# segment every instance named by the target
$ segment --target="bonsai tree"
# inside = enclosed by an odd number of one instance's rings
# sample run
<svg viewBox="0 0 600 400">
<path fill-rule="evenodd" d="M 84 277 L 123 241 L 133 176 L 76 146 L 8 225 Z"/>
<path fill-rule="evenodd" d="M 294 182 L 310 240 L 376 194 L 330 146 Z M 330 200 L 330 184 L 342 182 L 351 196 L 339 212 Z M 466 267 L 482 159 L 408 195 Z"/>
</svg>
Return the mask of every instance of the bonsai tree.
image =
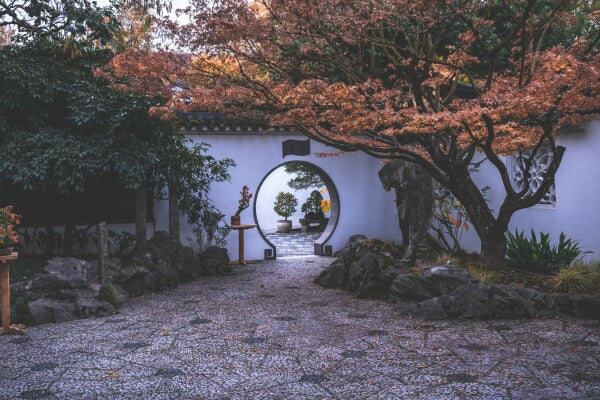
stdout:
<svg viewBox="0 0 600 400">
<path fill-rule="evenodd" d="M 288 217 L 295 213 L 297 209 L 298 201 L 296 197 L 292 193 L 286 192 L 279 192 L 275 200 L 274 207 L 274 211 L 279 215 L 285 218 L 286 222 Z"/>
<path fill-rule="evenodd" d="M 249 192 L 249 187 L 246 185 L 244 185 L 240 193 L 241 194 L 241 198 L 239 201 L 238 209 L 234 215 L 238 217 L 241 213 L 243 211 L 249 207 L 251 198 L 253 197 L 253 194 Z"/>
<path fill-rule="evenodd" d="M 302 206 L 301 211 L 305 213 L 305 219 L 320 219 L 324 218 L 324 213 L 321 207 L 321 204 L 323 200 L 323 196 L 321 194 L 318 190 L 313 190 L 310 195 Z"/>
</svg>

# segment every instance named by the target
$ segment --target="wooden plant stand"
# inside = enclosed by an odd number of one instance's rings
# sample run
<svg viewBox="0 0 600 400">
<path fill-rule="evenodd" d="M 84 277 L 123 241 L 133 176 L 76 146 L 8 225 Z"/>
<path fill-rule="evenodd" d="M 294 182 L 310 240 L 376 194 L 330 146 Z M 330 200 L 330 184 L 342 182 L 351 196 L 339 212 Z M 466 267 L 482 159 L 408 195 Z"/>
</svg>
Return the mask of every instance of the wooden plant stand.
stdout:
<svg viewBox="0 0 600 400">
<path fill-rule="evenodd" d="M 231 263 L 233 264 L 248 265 L 248 263 L 253 263 L 256 261 L 248 261 L 244 259 L 244 231 L 250 229 L 254 228 L 258 225 L 254 224 L 242 224 L 238 225 L 231 225 L 230 228 L 239 232 L 239 260 Z"/>
<path fill-rule="evenodd" d="M 10 255 L 4 256 L 0 256 L 0 265 L 1 269 L 0 274 L 0 281 L 2 301 L 1 307 L 2 313 L 2 326 L 0 329 L 0 334 L 25 334 L 25 325 L 11 325 L 10 320 L 11 313 L 10 306 L 10 289 L 9 266 L 9 262 L 18 259 L 18 252 L 14 252 Z"/>
</svg>

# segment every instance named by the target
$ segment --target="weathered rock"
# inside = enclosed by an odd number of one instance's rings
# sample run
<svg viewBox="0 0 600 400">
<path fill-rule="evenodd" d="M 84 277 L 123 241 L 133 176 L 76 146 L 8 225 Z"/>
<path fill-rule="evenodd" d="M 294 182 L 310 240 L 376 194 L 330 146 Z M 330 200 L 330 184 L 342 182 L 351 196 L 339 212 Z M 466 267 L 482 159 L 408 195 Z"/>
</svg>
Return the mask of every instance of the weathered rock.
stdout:
<svg viewBox="0 0 600 400">
<path fill-rule="evenodd" d="M 230 264 L 230 260 L 228 255 L 226 249 L 221 248 L 214 246 L 209 246 L 205 251 L 201 253 L 199 257 L 201 261 L 202 265 L 202 271 L 203 275 L 226 274 L 231 272 L 232 268 Z"/>
<path fill-rule="evenodd" d="M 115 310 L 113 305 L 105 301 L 101 301 L 94 298 L 80 298 L 75 301 L 74 310 L 74 314 L 79 318 L 88 318 L 94 316 L 106 316 L 114 314 Z"/>
<path fill-rule="evenodd" d="M 367 253 L 358 261 L 354 264 L 350 271 L 349 283 L 356 287 L 356 291 L 359 297 L 377 299 L 388 299 L 390 295 L 389 289 L 395 275 L 389 265 L 384 258 L 378 257 L 371 253 Z"/>
<path fill-rule="evenodd" d="M 575 316 L 577 317 L 586 318 L 600 319 L 600 297 L 589 295 L 567 294 L 556 294 L 554 297 L 556 308 L 562 313 Z"/>
<path fill-rule="evenodd" d="M 439 320 L 449 318 L 439 298 L 433 298 L 420 302 L 421 303 L 406 305 L 404 304 L 400 306 L 400 312 L 405 315 L 407 314 L 419 319 L 428 320 Z"/>
<path fill-rule="evenodd" d="M 28 307 L 32 317 L 33 317 L 35 324 L 41 324 L 66 321 L 72 320 L 76 318 L 74 313 L 75 307 L 73 303 L 68 301 L 55 300 L 46 298 L 42 298 L 28 303 Z"/>
<path fill-rule="evenodd" d="M 466 270 L 454 265 L 446 265 L 442 266 L 434 266 L 427 268 L 420 273 L 420 277 L 425 284 L 430 287 L 432 293 L 439 295 L 445 294 L 450 292 L 459 286 L 468 284 L 476 281 Z"/>
<path fill-rule="evenodd" d="M 55 292 L 49 293 L 48 297 L 61 300 L 74 300 L 78 298 L 93 298 L 97 296 L 99 292 L 100 285 L 96 284 L 93 284 L 85 288 L 69 289 L 61 289 Z"/>
<path fill-rule="evenodd" d="M 361 234 L 356 234 L 349 237 L 349 243 L 353 243 L 357 241 L 366 240 L 367 240 L 367 237 Z"/>
<path fill-rule="evenodd" d="M 129 295 L 125 289 L 122 286 L 114 284 L 112 285 L 115 291 L 115 305 L 121 305 L 125 303 L 129 299 Z"/>
<path fill-rule="evenodd" d="M 394 246 L 388 242 L 377 240 L 368 240 L 357 236 L 338 253 L 339 257 L 316 278 L 315 283 L 328 288 L 340 288 L 357 294 L 361 297 L 377 299 L 390 299 L 413 303 L 403 303 L 397 306 L 400 312 L 417 318 L 429 320 L 452 318 L 458 319 L 469 318 L 493 318 L 497 319 L 524 318 L 555 315 L 560 313 L 578 317 L 600 319 L 600 297 L 588 295 L 560 294 L 548 293 L 526 288 L 482 283 L 474 279 L 468 272 L 457 266 L 451 265 L 429 267 L 417 274 L 411 272 L 403 271 L 395 261 L 398 254 Z"/>
<path fill-rule="evenodd" d="M 391 294 L 395 299 L 403 301 L 420 301 L 435 297 L 430 293 L 428 289 L 424 288 L 422 280 L 414 273 L 404 273 L 402 274 L 398 274 L 392 283 L 390 289 Z"/>
<path fill-rule="evenodd" d="M 196 279 L 202 274 L 202 264 L 194 251 L 190 248 L 182 245 L 177 251 L 172 258 L 172 264 L 177 270 L 182 281 L 187 281 Z"/>
<path fill-rule="evenodd" d="M 341 259 L 336 259 L 331 265 L 321 272 L 315 280 L 316 283 L 323 287 L 330 288 L 339 288 L 346 287 L 348 276 L 348 270 L 343 260 Z"/>
<path fill-rule="evenodd" d="M 56 277 L 59 285 L 71 288 L 84 288 L 90 283 L 98 283 L 98 273 L 97 266 L 87 261 L 74 258 L 63 258 L 57 257 L 47 261 L 48 262 L 44 269 L 45 272 L 50 275 Z"/>
<path fill-rule="evenodd" d="M 40 294 L 44 294 L 59 290 L 62 287 L 59 283 L 58 278 L 54 275 L 44 273 L 42 274 L 37 274 L 32 277 L 29 284 L 28 291 Z"/>
<path fill-rule="evenodd" d="M 171 240 L 166 232 L 156 232 L 153 238 L 149 240 L 148 251 L 129 254 L 123 261 L 117 258 L 105 259 L 104 276 L 111 283 L 115 290 L 114 296 L 110 294 L 109 301 L 117 305 L 124 303 L 129 297 L 173 287 L 182 281 L 188 281 L 203 275 L 225 274 L 231 271 L 227 250 L 212 246 L 199 256 L 190 248 Z M 110 314 L 114 312 L 114 307 L 108 302 L 100 299 L 99 261 L 88 261 L 71 258 L 54 258 L 48 262 L 44 273 L 37 274 L 29 280 L 13 285 L 12 295 L 26 305 L 28 300 L 36 323 L 43 323 Z"/>
</svg>

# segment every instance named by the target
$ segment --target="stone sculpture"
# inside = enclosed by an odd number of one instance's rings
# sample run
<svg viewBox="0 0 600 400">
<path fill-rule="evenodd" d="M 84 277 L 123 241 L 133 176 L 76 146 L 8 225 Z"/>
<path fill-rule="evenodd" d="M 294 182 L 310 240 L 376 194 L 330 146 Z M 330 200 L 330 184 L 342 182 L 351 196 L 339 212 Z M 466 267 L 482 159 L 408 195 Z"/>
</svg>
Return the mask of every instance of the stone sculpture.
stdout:
<svg viewBox="0 0 600 400">
<path fill-rule="evenodd" d="M 405 250 L 403 261 L 413 265 L 416 259 L 415 248 L 427 235 L 433 210 L 433 178 L 422 167 L 416 164 L 401 160 L 395 160 L 387 163 L 381 168 L 378 174 L 386 192 L 394 189 L 396 196 L 396 203 L 400 228 L 402 233 Z"/>
</svg>

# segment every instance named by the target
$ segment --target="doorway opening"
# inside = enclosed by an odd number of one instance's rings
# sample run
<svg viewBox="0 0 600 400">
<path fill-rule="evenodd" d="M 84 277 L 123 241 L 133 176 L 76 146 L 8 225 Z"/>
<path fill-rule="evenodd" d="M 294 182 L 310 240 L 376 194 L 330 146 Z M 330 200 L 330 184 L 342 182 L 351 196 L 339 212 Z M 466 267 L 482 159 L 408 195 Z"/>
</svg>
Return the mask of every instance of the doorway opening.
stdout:
<svg viewBox="0 0 600 400">
<path fill-rule="evenodd" d="M 331 255 L 332 249 L 327 244 L 337 225 L 340 207 L 338 191 L 329 175 L 318 166 L 304 161 L 289 161 L 275 167 L 266 174 L 257 188 L 254 204 L 254 216 L 260 234 L 270 247 L 265 250 L 265 258 L 270 259 L 281 257 L 311 255 Z"/>
</svg>

